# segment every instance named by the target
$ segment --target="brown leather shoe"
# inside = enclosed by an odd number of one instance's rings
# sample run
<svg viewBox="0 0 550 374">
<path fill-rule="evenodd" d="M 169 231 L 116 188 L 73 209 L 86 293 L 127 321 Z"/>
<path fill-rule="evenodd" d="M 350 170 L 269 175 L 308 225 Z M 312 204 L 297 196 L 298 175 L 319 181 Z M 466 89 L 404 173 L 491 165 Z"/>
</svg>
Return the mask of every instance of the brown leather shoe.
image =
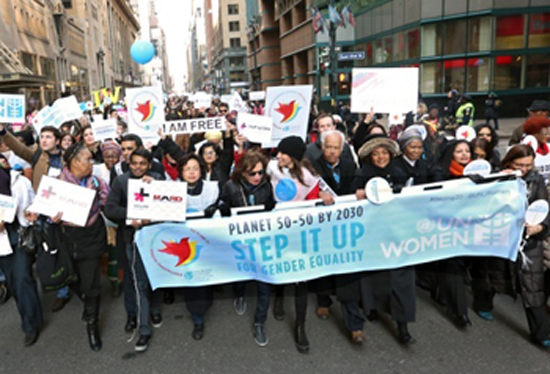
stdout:
<svg viewBox="0 0 550 374">
<path fill-rule="evenodd" d="M 323 320 L 327 320 L 328 319 L 330 315 L 329 308 L 323 307 L 318 307 L 316 311 L 316 313 L 317 317 Z"/>
<path fill-rule="evenodd" d="M 366 340 L 366 339 L 362 331 L 358 330 L 360 331 L 353 331 L 351 334 L 351 339 L 353 343 L 357 344 L 361 344 L 365 342 Z"/>
<path fill-rule="evenodd" d="M 67 302 L 71 299 L 69 298 L 56 298 L 54 303 L 52 307 L 52 312 L 56 312 L 62 310 Z"/>
</svg>

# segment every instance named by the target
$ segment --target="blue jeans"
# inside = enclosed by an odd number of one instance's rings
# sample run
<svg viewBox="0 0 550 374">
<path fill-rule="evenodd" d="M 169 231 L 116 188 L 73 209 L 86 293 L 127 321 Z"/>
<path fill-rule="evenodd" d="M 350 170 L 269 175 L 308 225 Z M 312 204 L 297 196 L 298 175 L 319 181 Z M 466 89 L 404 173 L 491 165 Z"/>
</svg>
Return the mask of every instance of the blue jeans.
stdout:
<svg viewBox="0 0 550 374">
<path fill-rule="evenodd" d="M 68 299 L 69 297 L 69 286 L 65 286 L 57 290 L 56 297 L 59 299 Z"/>
<path fill-rule="evenodd" d="M 4 274 L 7 287 L 10 292 L 14 297 L 21 318 L 22 326 L 22 330 L 26 333 L 31 333 L 39 330 L 43 323 L 42 307 L 37 288 L 37 284 L 33 276 L 32 269 L 32 265 L 33 261 L 31 256 L 27 255 L 23 248 L 15 248 L 13 254 L 0 257 L 0 269 Z"/>
<path fill-rule="evenodd" d="M 137 248 L 131 243 L 126 243 L 126 252 L 133 281 L 130 285 L 133 290 L 134 296 L 136 300 L 138 323 L 139 328 L 138 332 L 140 336 L 149 336 L 152 334 L 149 319 L 150 314 L 161 314 L 162 290 L 157 290 L 153 291 L 150 286 L 148 278 L 141 257 Z M 130 281 L 126 277 L 124 281 Z"/>
<path fill-rule="evenodd" d="M 264 324 L 267 318 L 269 308 L 270 300 L 270 285 L 262 282 L 255 282 L 257 286 L 257 294 L 256 299 L 257 303 L 256 308 L 254 319 L 254 323 L 259 324 Z M 234 297 L 244 297 L 246 284 L 245 282 L 235 282 L 233 286 Z"/>
</svg>

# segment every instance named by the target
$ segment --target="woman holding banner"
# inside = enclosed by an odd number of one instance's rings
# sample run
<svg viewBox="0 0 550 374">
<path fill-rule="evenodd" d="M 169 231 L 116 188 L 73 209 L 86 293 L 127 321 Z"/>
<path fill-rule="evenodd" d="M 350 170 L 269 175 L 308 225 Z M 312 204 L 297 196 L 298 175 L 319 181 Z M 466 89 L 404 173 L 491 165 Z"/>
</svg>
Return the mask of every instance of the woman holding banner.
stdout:
<svg viewBox="0 0 550 374">
<path fill-rule="evenodd" d="M 550 215 L 547 214 L 545 218 L 540 224 L 532 225 L 526 224 L 524 247 L 520 249 L 517 260 L 513 263 L 507 260 L 496 258 L 487 259 L 484 270 L 473 274 L 474 309 L 479 316 L 486 320 L 492 320 L 493 298 L 496 292 L 508 294 L 515 298 L 518 293 L 521 294 L 529 327 L 531 339 L 534 343 L 545 348 L 550 348 L 550 324 L 545 307 L 543 248 L 542 243 L 546 236 L 550 225 Z M 534 167 L 535 153 L 529 145 L 515 145 L 508 152 L 502 161 L 502 167 L 507 173 L 518 169 L 527 185 L 527 195 L 529 205 L 537 200 L 548 201 L 548 193 L 543 178 Z"/>
<path fill-rule="evenodd" d="M 277 150 L 276 160 L 270 161 L 267 167 L 267 173 L 271 179 L 276 201 L 281 202 L 301 201 L 315 199 L 323 196 L 326 203 L 330 203 L 329 197 L 320 192 L 319 179 L 309 161 L 304 158 L 306 147 L 302 138 L 295 136 L 289 136 L 280 141 Z M 309 343 L 305 330 L 305 321 L 307 309 L 308 282 L 300 282 L 295 284 L 295 308 L 296 312 L 295 333 L 296 347 L 301 354 L 309 351 Z M 274 318 L 282 321 L 285 317 L 283 300 L 284 296 L 284 286 L 275 286 L 276 297 L 274 307 Z"/>
<path fill-rule="evenodd" d="M 187 155 L 178 162 L 178 167 L 180 179 L 187 183 L 187 212 L 204 212 L 207 217 L 212 216 L 216 209 L 216 202 L 219 196 L 218 184 L 215 182 L 204 181 L 205 167 L 197 155 L 193 153 Z M 205 314 L 212 305 L 213 301 L 213 288 L 208 286 L 203 287 L 184 287 L 183 292 L 187 308 L 191 314 L 194 326 L 192 333 L 192 337 L 196 340 L 202 339 L 204 335 Z"/>
<path fill-rule="evenodd" d="M 267 210 L 272 210 L 275 205 L 275 201 L 273 193 L 273 189 L 265 172 L 268 162 L 267 158 L 259 152 L 249 151 L 244 156 L 233 172 L 229 181 L 225 184 L 220 198 L 222 202 L 232 208 L 252 206 L 263 206 Z M 270 285 L 262 282 L 255 282 L 257 286 L 256 309 L 254 317 L 254 338 L 256 343 L 262 347 L 268 344 L 269 340 L 266 335 L 264 326 L 266 321 L 269 308 L 270 296 Z M 238 282 L 233 285 L 235 299 L 234 303 L 236 312 L 242 311 L 242 305 L 246 305 L 244 300 L 245 292 L 245 282 Z M 241 305 L 241 309 L 237 308 Z"/>
<path fill-rule="evenodd" d="M 364 311 L 369 313 L 369 320 L 378 319 L 377 310 L 388 312 L 397 323 L 399 342 L 404 345 L 414 344 L 416 340 L 411 336 L 408 330 L 408 323 L 415 321 L 416 303 L 415 275 L 413 266 L 389 270 L 364 272 L 361 281 L 361 293 Z M 362 167 L 357 173 L 352 185 L 358 199 L 366 199 L 365 186 L 370 179 L 377 177 L 384 178 L 397 193 L 407 181 L 407 175 L 400 168 L 396 167 L 395 157 L 400 153 L 397 143 L 386 136 L 377 134 L 368 136 L 359 151 L 359 156 L 362 161 Z"/>
<path fill-rule="evenodd" d="M 431 293 L 433 298 L 439 303 L 446 306 L 449 313 L 453 316 L 456 326 L 460 328 L 465 328 L 472 324 L 468 317 L 466 291 L 467 266 L 465 258 L 458 257 L 440 261 L 437 264 L 437 280 L 436 284 L 432 285 Z M 446 148 L 443 150 L 442 157 L 434 173 L 434 179 L 437 181 L 450 180 L 464 177 L 464 169 L 471 161 L 471 148 L 467 140 L 454 140 L 447 144 Z"/>
</svg>

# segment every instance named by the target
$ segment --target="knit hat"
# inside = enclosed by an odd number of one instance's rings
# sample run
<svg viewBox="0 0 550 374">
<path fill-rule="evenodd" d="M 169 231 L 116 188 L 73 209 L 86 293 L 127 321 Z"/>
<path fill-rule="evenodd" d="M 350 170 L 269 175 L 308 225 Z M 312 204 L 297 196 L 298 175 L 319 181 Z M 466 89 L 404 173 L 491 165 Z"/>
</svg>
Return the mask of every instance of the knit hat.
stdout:
<svg viewBox="0 0 550 374">
<path fill-rule="evenodd" d="M 104 156 L 106 154 L 105 153 L 110 151 L 114 151 L 119 158 L 122 154 L 122 150 L 120 146 L 117 142 L 110 140 L 101 144 L 101 151 Z"/>
<path fill-rule="evenodd" d="M 368 157 L 376 148 L 383 147 L 387 149 L 392 155 L 392 157 L 399 155 L 400 151 L 397 143 L 386 136 L 382 134 L 373 134 L 366 137 L 364 143 L 359 150 L 358 154 L 360 159 L 364 159 Z"/>
<path fill-rule="evenodd" d="M 421 133 L 418 130 L 414 129 L 409 129 L 405 131 L 404 131 L 401 136 L 398 140 L 399 145 L 401 150 L 404 150 L 412 141 L 417 140 L 423 141 Z"/>
<path fill-rule="evenodd" d="M 302 160 L 306 151 L 306 146 L 304 142 L 301 137 L 295 136 L 290 136 L 281 140 L 277 148 L 278 152 L 284 153 L 297 160 L 300 161 Z"/>
</svg>

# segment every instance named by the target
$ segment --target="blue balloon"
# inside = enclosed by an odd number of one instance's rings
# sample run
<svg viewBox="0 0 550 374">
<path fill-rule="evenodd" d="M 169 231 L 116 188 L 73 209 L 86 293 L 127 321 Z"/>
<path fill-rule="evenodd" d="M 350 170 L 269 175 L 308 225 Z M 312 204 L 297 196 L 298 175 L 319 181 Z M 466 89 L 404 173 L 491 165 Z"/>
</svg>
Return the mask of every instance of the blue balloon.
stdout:
<svg viewBox="0 0 550 374">
<path fill-rule="evenodd" d="M 152 43 L 148 41 L 144 40 L 137 40 L 132 44 L 130 51 L 131 56 L 134 61 L 139 64 L 146 64 L 152 60 L 155 55 L 155 49 Z"/>
</svg>

